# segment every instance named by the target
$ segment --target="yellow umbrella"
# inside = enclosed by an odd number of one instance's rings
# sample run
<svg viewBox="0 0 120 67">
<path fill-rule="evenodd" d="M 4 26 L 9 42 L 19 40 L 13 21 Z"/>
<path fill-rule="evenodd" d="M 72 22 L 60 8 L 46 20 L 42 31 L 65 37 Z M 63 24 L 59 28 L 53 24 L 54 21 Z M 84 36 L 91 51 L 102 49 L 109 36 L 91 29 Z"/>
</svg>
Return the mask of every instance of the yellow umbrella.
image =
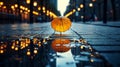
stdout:
<svg viewBox="0 0 120 67">
<path fill-rule="evenodd" d="M 51 23 L 51 26 L 55 31 L 60 32 L 64 32 L 70 29 L 70 28 L 72 24 L 69 18 L 63 17 L 58 17 L 54 19 L 53 19 Z"/>
</svg>

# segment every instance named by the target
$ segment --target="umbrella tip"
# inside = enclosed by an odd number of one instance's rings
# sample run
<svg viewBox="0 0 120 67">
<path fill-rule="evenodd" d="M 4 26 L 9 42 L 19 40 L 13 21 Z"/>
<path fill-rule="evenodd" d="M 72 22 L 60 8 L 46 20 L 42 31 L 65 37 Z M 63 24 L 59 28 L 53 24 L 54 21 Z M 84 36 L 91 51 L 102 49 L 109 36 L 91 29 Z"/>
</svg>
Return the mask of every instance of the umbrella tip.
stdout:
<svg viewBox="0 0 120 67">
<path fill-rule="evenodd" d="M 59 16 L 59 18 L 64 18 L 64 16 Z"/>
</svg>

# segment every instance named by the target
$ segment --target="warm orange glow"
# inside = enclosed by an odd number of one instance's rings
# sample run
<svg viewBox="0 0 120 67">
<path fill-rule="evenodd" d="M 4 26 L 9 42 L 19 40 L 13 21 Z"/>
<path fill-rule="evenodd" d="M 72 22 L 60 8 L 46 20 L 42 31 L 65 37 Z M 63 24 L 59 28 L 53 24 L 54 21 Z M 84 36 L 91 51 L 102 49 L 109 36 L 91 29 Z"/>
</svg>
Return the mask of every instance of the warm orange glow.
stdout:
<svg viewBox="0 0 120 67">
<path fill-rule="evenodd" d="M 43 10 L 45 10 L 45 7 L 42 7 Z"/>
<path fill-rule="evenodd" d="M 30 45 L 26 43 L 25 45 L 26 47 Z"/>
<path fill-rule="evenodd" d="M 4 49 L 3 45 L 2 47 L 1 45 L 0 49 Z"/>
<path fill-rule="evenodd" d="M 26 0 L 26 3 L 29 4 L 30 4 L 30 0 Z"/>
<path fill-rule="evenodd" d="M 3 54 L 4 52 L 4 50 L 0 50 L 0 53 Z"/>
<path fill-rule="evenodd" d="M 6 6 L 3 6 L 4 9 L 6 9 Z"/>
<path fill-rule="evenodd" d="M 17 6 L 19 5 L 15 4 L 15 8 L 19 7 Z"/>
<path fill-rule="evenodd" d="M 89 3 L 89 7 L 93 7 L 93 3 Z"/>
<path fill-rule="evenodd" d="M 25 40 L 21 40 L 20 44 L 21 48 L 22 49 L 26 47 L 26 45 Z"/>
<path fill-rule="evenodd" d="M 83 8 L 85 6 L 82 4 L 80 4 L 80 8 Z"/>
<path fill-rule="evenodd" d="M 37 54 L 38 52 L 36 48 L 34 51 L 34 54 Z"/>
<path fill-rule="evenodd" d="M 41 10 L 41 7 L 38 7 L 38 10 Z"/>
<path fill-rule="evenodd" d="M 77 10 L 73 9 L 73 13 L 74 12 Z"/>
<path fill-rule="evenodd" d="M 94 62 L 94 60 L 92 59 L 90 59 L 90 62 Z"/>
<path fill-rule="evenodd" d="M 24 10 L 25 10 L 25 7 L 21 8 Z"/>
<path fill-rule="evenodd" d="M 25 40 L 27 44 L 30 44 L 30 39 L 29 38 L 25 38 L 27 39 Z"/>
<path fill-rule="evenodd" d="M 52 12 L 50 10 L 49 15 L 50 13 L 50 17 L 55 18 L 57 18 L 57 15 L 56 15 Z"/>
<path fill-rule="evenodd" d="M 15 47 L 15 51 L 18 51 L 18 47 Z"/>
<path fill-rule="evenodd" d="M 67 17 L 73 14 L 73 11 L 71 11 L 64 16 Z"/>
<path fill-rule="evenodd" d="M 27 11 L 30 12 L 30 10 Z"/>
<path fill-rule="evenodd" d="M 35 11 L 33 11 L 34 16 L 35 15 L 39 15 L 39 13 Z"/>
<path fill-rule="evenodd" d="M 79 11 L 82 9 L 78 8 L 78 12 Z"/>
<path fill-rule="evenodd" d="M 20 6 L 20 9 L 24 8 L 22 7 L 24 6 Z"/>
<path fill-rule="evenodd" d="M 11 46 L 11 49 L 14 49 L 15 47 L 16 46 Z"/>
<path fill-rule="evenodd" d="M 66 39 L 54 39 L 56 40 L 52 41 L 52 45 L 51 46 L 53 49 L 54 50 L 57 52 L 66 52 L 70 50 L 70 40 Z"/>
<path fill-rule="evenodd" d="M 27 53 L 28 56 L 31 55 L 30 48 L 29 50 L 28 48 Z"/>
<path fill-rule="evenodd" d="M 28 56 L 31 55 L 30 51 L 28 51 L 27 54 Z"/>
<path fill-rule="evenodd" d="M 46 39 L 43 39 L 43 43 L 47 42 L 46 41 Z"/>
<path fill-rule="evenodd" d="M 33 44 L 36 45 L 38 41 L 38 39 L 37 38 L 33 38 Z"/>
<path fill-rule="evenodd" d="M 47 14 L 45 15 L 49 16 L 49 10 L 47 10 Z"/>
<path fill-rule="evenodd" d="M 19 41 L 16 41 L 16 44 L 19 44 Z"/>
<path fill-rule="evenodd" d="M 25 8 L 26 11 L 28 11 L 28 8 Z"/>
<path fill-rule="evenodd" d="M 11 9 L 14 9 L 14 6 L 11 6 Z"/>
<path fill-rule="evenodd" d="M 38 46 L 40 47 L 41 46 L 41 42 L 38 42 Z"/>
<path fill-rule="evenodd" d="M 82 45 L 81 44 L 80 49 L 84 49 L 84 45 Z"/>
<path fill-rule="evenodd" d="M 20 9 L 25 10 L 25 7 L 24 6 L 20 6 Z"/>
<path fill-rule="evenodd" d="M 60 32 L 64 32 L 70 29 L 70 28 L 72 24 L 70 20 L 70 19 L 63 17 L 65 18 L 61 17 L 63 18 L 59 17 L 54 19 L 53 19 L 51 23 L 51 26 L 55 31 Z"/>
<path fill-rule="evenodd" d="M 37 2 L 35 1 L 33 4 L 33 6 L 37 7 L 35 6 L 37 6 Z"/>
<path fill-rule="evenodd" d="M 2 2 L 0 2 L 1 7 L 4 3 Z"/>
<path fill-rule="evenodd" d="M 47 10 L 48 15 L 49 14 L 49 10 Z"/>
<path fill-rule="evenodd" d="M 23 10 L 20 10 L 20 13 L 23 13 Z"/>
<path fill-rule="evenodd" d="M 45 13 L 45 10 L 42 12 Z"/>
</svg>

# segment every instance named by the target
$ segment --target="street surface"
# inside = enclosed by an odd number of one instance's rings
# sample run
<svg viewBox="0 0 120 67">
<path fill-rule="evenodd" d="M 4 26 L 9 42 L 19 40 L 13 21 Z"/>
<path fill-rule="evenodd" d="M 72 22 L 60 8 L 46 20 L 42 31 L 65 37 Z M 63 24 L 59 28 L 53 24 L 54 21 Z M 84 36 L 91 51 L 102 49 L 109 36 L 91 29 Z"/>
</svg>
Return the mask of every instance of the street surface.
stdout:
<svg viewBox="0 0 120 67">
<path fill-rule="evenodd" d="M 15 51 L 13 51 L 8 48 L 8 49 L 5 50 L 9 50 L 11 51 L 9 52 L 6 51 L 6 54 L 1 54 L 0 56 L 7 56 L 1 59 L 4 61 L 0 61 L 0 65 L 3 67 L 13 67 L 14 65 L 17 67 L 41 67 L 39 66 L 46 67 L 113 67 L 119 67 L 120 65 L 120 42 L 120 27 L 108 26 L 103 25 L 87 24 L 77 22 L 73 22 L 72 25 L 71 29 L 65 32 L 59 33 L 61 32 L 56 32 L 51 28 L 50 23 L 39 23 L 29 24 L 25 23 L 19 24 L 8 24 L 0 25 L 0 40 L 1 42 L 15 40 L 25 37 L 25 38 L 29 38 L 32 41 L 35 37 L 38 38 L 43 46 L 39 47 L 38 46 L 39 53 L 34 56 L 36 57 L 32 56 L 32 60 L 26 57 L 28 56 L 25 55 L 26 50 L 28 50 L 28 48 L 23 49 L 22 51 L 18 51 L 18 53 Z M 54 51 L 51 47 L 50 44 L 51 44 L 53 40 L 57 39 L 58 38 L 63 38 L 68 39 L 71 41 L 70 44 L 71 49 L 67 52 L 62 53 Z M 10 53 L 10 57 L 6 55 Z M 22 55 L 20 54 L 19 56 L 19 53 L 22 53 Z M 44 43 L 44 39 L 46 40 Z M 6 58 L 7 57 L 7 59 L 3 59 Z M 11 53 L 12 51 L 12 55 Z M 6 64 L 8 65 L 5 65 Z"/>
</svg>

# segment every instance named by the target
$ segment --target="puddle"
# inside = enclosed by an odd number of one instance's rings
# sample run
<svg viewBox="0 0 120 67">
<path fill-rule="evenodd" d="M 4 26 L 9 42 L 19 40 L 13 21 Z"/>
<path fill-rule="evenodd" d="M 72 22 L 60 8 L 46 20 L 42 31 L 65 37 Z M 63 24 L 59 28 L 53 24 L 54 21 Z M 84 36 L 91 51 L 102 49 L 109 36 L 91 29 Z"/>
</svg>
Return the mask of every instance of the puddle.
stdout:
<svg viewBox="0 0 120 67">
<path fill-rule="evenodd" d="M 85 40 L 81 38 L 82 39 L 72 39 L 74 38 L 69 39 L 62 37 L 53 38 L 49 36 L 46 38 L 34 37 L 30 38 L 24 37 L 18 39 L 2 40 L 1 39 L 0 46 L 0 66 L 5 67 L 14 67 L 12 66 L 19 67 L 41 67 L 39 66 L 46 67 L 105 67 L 110 65 L 105 59 L 105 58 L 93 49 Z"/>
</svg>

